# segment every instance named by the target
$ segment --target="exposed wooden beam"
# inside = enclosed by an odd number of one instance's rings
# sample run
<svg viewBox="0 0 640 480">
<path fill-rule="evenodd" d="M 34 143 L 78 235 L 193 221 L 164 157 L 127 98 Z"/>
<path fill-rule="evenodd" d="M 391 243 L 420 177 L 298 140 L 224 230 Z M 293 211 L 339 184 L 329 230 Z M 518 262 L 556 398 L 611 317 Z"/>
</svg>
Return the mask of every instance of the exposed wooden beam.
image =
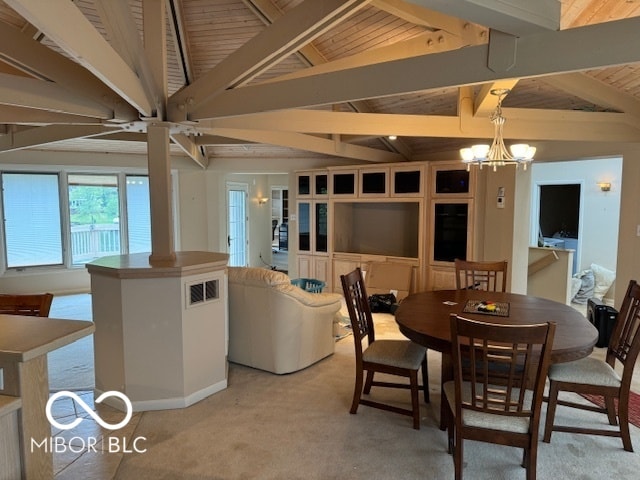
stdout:
<svg viewBox="0 0 640 480">
<path fill-rule="evenodd" d="M 93 118 L 99 118 L 104 120 L 112 118 L 112 110 L 104 105 L 76 94 L 51 82 L 5 74 L 0 74 L 0 104 L 25 107 L 54 112 L 85 116 Z"/>
<path fill-rule="evenodd" d="M 403 157 L 396 153 L 339 142 L 329 139 L 325 139 L 312 135 L 291 132 L 235 129 L 225 128 L 213 128 L 208 131 L 208 134 L 239 139 L 252 142 L 276 145 L 346 158 L 350 158 L 372 162 L 397 162 L 404 161 Z"/>
<path fill-rule="evenodd" d="M 513 89 L 520 79 L 506 79 L 483 85 L 475 99 L 474 104 L 474 115 L 481 116 L 487 116 L 495 110 L 499 101 L 499 96 L 491 94 L 492 91 L 499 90 L 509 90 Z M 502 98 L 506 98 L 506 93 Z"/>
<path fill-rule="evenodd" d="M 372 0 L 307 0 L 289 11 L 260 33 L 247 42 L 235 52 L 223 60 L 211 70 L 191 84 L 173 95 L 169 102 L 169 117 L 171 121 L 178 122 L 188 119 L 185 115 L 189 110 L 201 108 L 211 103 L 211 99 L 229 87 L 236 87 L 249 81 L 289 54 L 310 42 L 348 15 L 364 6 Z"/>
<path fill-rule="evenodd" d="M 168 96 L 167 59 L 167 38 L 165 1 L 161 0 L 143 0 L 143 28 L 144 42 L 143 53 L 145 69 L 148 73 L 148 81 L 152 84 L 151 88 L 154 95 L 154 101 L 157 109 L 156 116 L 161 119 L 166 119 L 166 103 Z"/>
<path fill-rule="evenodd" d="M 153 105 L 154 114 L 157 115 L 157 110 L 162 108 L 167 95 L 162 88 L 163 82 L 166 82 L 166 71 L 162 78 L 155 78 L 154 73 L 163 74 L 163 70 L 153 72 L 147 53 L 162 59 L 154 59 L 156 69 L 162 69 L 157 63 L 166 61 L 166 38 L 164 31 L 166 27 L 165 6 L 162 0 L 143 0 L 143 21 L 145 38 L 152 37 L 150 42 L 143 46 L 139 31 L 130 9 L 128 0 L 110 0 L 96 2 L 96 7 L 112 47 L 127 64 L 132 72 L 136 72 L 139 78 L 146 97 Z"/>
<path fill-rule="evenodd" d="M 283 12 L 270 0 L 243 0 L 243 3 L 255 13 L 266 25 L 270 25 L 283 15 Z M 312 43 L 300 47 L 295 53 L 305 64 L 312 65 L 317 65 L 326 62 L 326 59 Z"/>
<path fill-rule="evenodd" d="M 204 169 L 206 169 L 208 165 L 208 160 L 206 156 L 202 153 L 200 146 L 194 143 L 193 139 L 186 135 L 182 134 L 171 134 L 170 137 L 173 142 L 177 145 L 191 158 L 201 167 Z"/>
<path fill-rule="evenodd" d="M 545 30 L 558 30 L 560 26 L 561 3 L 557 0 L 417 0 L 406 0 L 410 3 L 429 9 L 435 10 L 451 16 L 463 19 L 517 36 L 525 36 Z"/>
<path fill-rule="evenodd" d="M 547 32 L 518 39 L 518 62 L 509 72 L 494 72 L 486 65 L 488 45 L 472 46 L 448 52 L 425 55 L 360 67 L 308 77 L 228 90 L 218 95 L 215 102 L 203 108 L 193 110 L 189 116 L 193 120 L 245 114 L 280 109 L 325 105 L 367 98 L 372 98 L 447 87 L 469 85 L 511 78 L 524 78 L 631 63 L 640 62 L 640 49 L 624 48 L 619 46 L 635 44 L 640 26 L 640 16 L 626 19 L 555 32 Z M 415 75 L 415 72 L 429 72 L 429 75 Z"/>
<path fill-rule="evenodd" d="M 545 77 L 543 78 L 544 82 L 590 102 L 601 107 L 607 108 L 624 112 L 630 114 L 626 117 L 635 124 L 640 124 L 640 101 L 634 96 L 624 93 L 619 90 L 604 83 L 586 74 L 577 72 Z"/>
<path fill-rule="evenodd" d="M 453 50 L 465 46 L 461 39 L 446 32 L 425 32 L 407 40 L 398 42 L 391 45 L 365 51 L 349 56 L 270 79 L 263 83 L 270 83 L 297 78 L 301 78 L 353 68 L 423 55 Z M 482 43 L 479 38 L 474 44 Z"/>
<path fill-rule="evenodd" d="M 103 124 L 103 119 L 73 115 L 17 106 L 0 105 L 0 124 L 13 124 L 39 126 L 54 124 L 78 124 L 94 124 L 99 125 Z"/>
<path fill-rule="evenodd" d="M 53 126 L 36 127 L 18 132 L 11 132 L 8 134 L 0 137 L 0 152 L 4 152 L 24 149 L 48 144 L 69 139 L 88 138 L 94 136 L 100 136 L 115 130 L 114 129 L 101 126 L 86 126 L 82 125 L 78 126 L 68 125 L 51 125 Z"/>
<path fill-rule="evenodd" d="M 247 129 L 264 131 L 299 132 L 321 134 L 366 135 L 385 136 L 393 133 L 399 136 L 454 138 L 489 138 L 493 136 L 493 126 L 487 118 L 473 117 L 465 120 L 463 129 L 458 116 L 431 115 L 414 115 L 338 112 L 311 110 L 287 110 L 202 122 L 203 131 L 215 130 L 221 136 L 220 129 Z M 575 111 L 570 110 L 511 109 L 503 108 L 503 113 L 507 121 L 504 131 L 505 138 L 534 140 L 545 139 L 595 141 L 636 141 L 640 130 L 626 124 L 624 114 Z"/>
<path fill-rule="evenodd" d="M 82 13 L 75 4 L 66 0 L 49 0 L 45 2 L 38 0 L 5 0 L 11 7 L 40 30 L 75 60 L 90 71 L 145 116 L 151 116 L 153 112 L 153 105 L 147 94 L 140 78 L 115 51 Z"/>
<path fill-rule="evenodd" d="M 111 108 L 113 112 L 112 116 L 115 121 L 127 122 L 138 118 L 138 111 L 124 102 L 121 97 L 99 80 L 90 72 L 77 63 L 40 43 L 29 36 L 3 22 L 0 22 L 0 43 L 2 47 L 2 54 L 5 61 L 10 61 L 15 67 L 27 72 L 34 77 L 53 82 L 81 96 L 90 98 Z"/>
<path fill-rule="evenodd" d="M 486 27 L 482 27 L 473 24 L 466 20 L 448 15 L 402 0 L 373 0 L 372 5 L 376 7 L 411 23 L 424 26 L 435 31 L 440 30 L 445 31 L 452 35 L 459 37 L 464 44 L 471 45 L 476 44 L 478 40 L 486 31 Z"/>
</svg>

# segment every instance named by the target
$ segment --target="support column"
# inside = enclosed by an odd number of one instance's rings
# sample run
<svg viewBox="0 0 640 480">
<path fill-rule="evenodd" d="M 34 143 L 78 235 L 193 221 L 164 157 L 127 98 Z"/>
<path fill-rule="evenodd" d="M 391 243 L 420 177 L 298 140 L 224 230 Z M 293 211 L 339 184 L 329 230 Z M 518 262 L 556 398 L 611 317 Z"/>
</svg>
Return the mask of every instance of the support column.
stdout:
<svg viewBox="0 0 640 480">
<path fill-rule="evenodd" d="M 169 126 L 164 123 L 149 124 L 147 131 L 149 179 L 152 251 L 148 261 L 152 264 L 160 262 L 172 261 L 176 259 L 174 244 L 171 194 L 170 149 Z"/>
</svg>

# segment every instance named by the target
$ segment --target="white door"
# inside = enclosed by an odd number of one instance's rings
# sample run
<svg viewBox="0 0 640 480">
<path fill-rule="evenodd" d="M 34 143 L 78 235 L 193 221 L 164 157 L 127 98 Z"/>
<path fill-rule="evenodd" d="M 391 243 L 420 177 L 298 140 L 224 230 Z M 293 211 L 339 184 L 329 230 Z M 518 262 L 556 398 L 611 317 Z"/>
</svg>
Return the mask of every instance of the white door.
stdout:
<svg viewBox="0 0 640 480">
<path fill-rule="evenodd" d="M 248 238 L 247 231 L 248 219 L 246 206 L 248 194 L 248 185 L 242 184 L 228 183 L 227 188 L 228 211 L 227 242 L 229 257 L 229 266 L 248 266 Z"/>
</svg>

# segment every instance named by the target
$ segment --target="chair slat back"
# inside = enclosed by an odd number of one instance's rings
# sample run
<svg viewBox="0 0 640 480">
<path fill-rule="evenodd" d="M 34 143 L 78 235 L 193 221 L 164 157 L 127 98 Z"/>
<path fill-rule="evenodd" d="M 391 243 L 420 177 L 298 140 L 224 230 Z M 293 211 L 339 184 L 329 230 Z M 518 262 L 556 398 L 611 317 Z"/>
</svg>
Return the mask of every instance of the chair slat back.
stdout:
<svg viewBox="0 0 640 480">
<path fill-rule="evenodd" d="M 372 317 L 365 285 L 360 267 L 345 275 L 341 275 L 341 281 L 346 304 L 349 314 L 352 328 L 352 332 L 356 341 L 356 348 L 362 348 L 361 344 L 364 337 L 368 337 L 368 343 L 371 344 L 375 339 L 375 335 Z"/>
<path fill-rule="evenodd" d="M 625 365 L 625 371 L 622 376 L 630 375 L 636 362 L 637 357 L 640 352 L 640 286 L 635 280 L 631 280 L 629 284 L 609 343 L 607 357 L 607 362 L 613 366 L 616 359 Z M 629 368 L 629 373 L 627 373 L 627 365 Z"/>
<path fill-rule="evenodd" d="M 506 281 L 508 265 L 508 261 L 486 262 L 478 262 L 455 259 L 456 279 L 456 285 L 458 289 L 472 289 L 488 291 L 506 291 Z"/>
<path fill-rule="evenodd" d="M 457 385 L 456 392 L 456 403 L 461 411 L 465 409 L 507 416 L 531 417 L 541 404 L 545 380 L 550 360 L 550 355 L 555 324 L 551 323 L 518 326 L 491 324 L 463 318 L 453 314 L 451 318 L 454 376 Z M 468 394 L 463 396 L 463 382 L 466 382 Z"/>
<path fill-rule="evenodd" d="M 48 293 L 42 294 L 25 294 L 21 295 L 5 294 L 0 294 L 0 314 L 6 314 L 32 316 L 48 317 L 54 294 Z"/>
</svg>

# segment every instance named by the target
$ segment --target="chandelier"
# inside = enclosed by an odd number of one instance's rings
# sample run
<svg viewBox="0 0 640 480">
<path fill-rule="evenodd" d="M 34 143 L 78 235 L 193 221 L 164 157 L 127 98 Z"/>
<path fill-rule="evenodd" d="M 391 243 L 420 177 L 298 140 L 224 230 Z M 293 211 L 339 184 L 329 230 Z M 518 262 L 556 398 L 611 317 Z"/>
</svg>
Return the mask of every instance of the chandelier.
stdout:
<svg viewBox="0 0 640 480">
<path fill-rule="evenodd" d="M 495 172 L 497 167 L 512 164 L 518 165 L 523 164 L 525 171 L 527 166 L 533 159 L 536 148 L 527 144 L 515 144 L 510 146 L 510 152 L 506 148 L 503 138 L 503 127 L 506 120 L 502 115 L 502 98 L 509 93 L 510 89 L 494 89 L 489 93 L 498 96 L 498 103 L 495 111 L 491 114 L 490 119 L 494 126 L 494 138 L 491 145 L 483 144 L 474 145 L 468 148 L 462 148 L 460 151 L 463 163 L 467 165 L 468 171 L 473 163 L 481 168 L 485 165 L 491 166 Z"/>
</svg>

